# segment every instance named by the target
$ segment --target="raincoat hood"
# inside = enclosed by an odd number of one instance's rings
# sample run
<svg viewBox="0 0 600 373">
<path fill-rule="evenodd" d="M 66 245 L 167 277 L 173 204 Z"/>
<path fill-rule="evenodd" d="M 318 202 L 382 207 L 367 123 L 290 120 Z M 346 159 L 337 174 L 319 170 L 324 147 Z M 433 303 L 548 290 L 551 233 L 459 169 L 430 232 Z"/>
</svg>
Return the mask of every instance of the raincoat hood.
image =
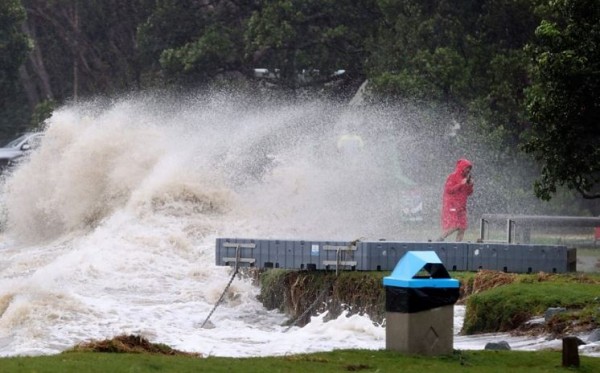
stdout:
<svg viewBox="0 0 600 373">
<path fill-rule="evenodd" d="M 467 167 L 471 167 L 472 169 L 472 164 L 469 160 L 462 158 L 457 161 L 455 172 L 456 173 L 460 175 L 463 175 L 465 170 Z"/>
</svg>

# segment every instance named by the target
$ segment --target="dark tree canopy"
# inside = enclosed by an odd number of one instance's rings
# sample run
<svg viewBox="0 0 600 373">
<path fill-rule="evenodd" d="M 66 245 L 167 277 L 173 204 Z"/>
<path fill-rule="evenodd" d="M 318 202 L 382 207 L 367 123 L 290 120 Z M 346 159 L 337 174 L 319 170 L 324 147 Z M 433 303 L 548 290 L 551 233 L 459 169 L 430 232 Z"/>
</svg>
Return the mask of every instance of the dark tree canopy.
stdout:
<svg viewBox="0 0 600 373">
<path fill-rule="evenodd" d="M 26 58 L 31 48 L 31 42 L 22 31 L 21 26 L 25 19 L 26 15 L 25 10 L 19 0 L 3 0 L 0 3 L 0 89 L 2 92 L 0 98 L 7 97 L 15 88 L 15 84 L 18 79 L 18 70 Z M 0 100 L 0 104 L 3 104 L 3 100 Z"/>
<path fill-rule="evenodd" d="M 443 138 L 452 153 L 467 149 L 486 158 L 474 160 L 489 167 L 479 174 L 481 180 L 511 189 L 489 198 L 505 198 L 500 204 L 519 204 L 505 196 L 533 195 L 532 161 L 536 160 L 542 172 L 534 190 L 542 199 L 559 198 L 566 188 L 578 191 L 587 198 L 599 198 L 598 113 L 599 1 L 583 0 L 307 0 L 0 0 L 0 104 L 0 137 L 42 120 L 53 107 L 80 97 L 100 97 L 147 89 L 209 89 L 215 86 L 253 91 L 256 101 L 266 97 L 328 97 L 344 103 L 366 79 L 369 83 L 365 92 L 373 104 L 416 113 L 406 124 L 419 129 L 424 137 L 444 130 L 444 126 L 459 124 L 464 135 Z M 527 161 L 528 167 L 513 167 Z M 502 176 L 511 173 L 510 181 Z"/>
<path fill-rule="evenodd" d="M 532 68 L 532 84 L 527 93 L 528 103 L 528 111 L 531 121 L 531 131 L 524 146 L 525 151 L 533 154 L 542 167 L 542 175 L 535 185 L 535 192 L 538 197 L 547 200 L 556 192 L 557 185 L 565 185 L 569 188 L 579 191 L 584 198 L 600 198 L 600 3 L 596 0 L 562 0 L 553 2 L 553 17 L 544 20 L 536 30 L 536 38 L 529 47 L 533 61 Z"/>
<path fill-rule="evenodd" d="M 366 58 L 365 42 L 371 37 L 381 16 L 374 0 L 320 0 L 298 1 L 276 0 L 274 1 L 262 1 L 260 9 L 254 12 L 249 22 L 246 34 L 246 50 L 254 66 L 265 68 L 276 73 L 278 82 L 293 89 L 301 86 L 305 83 L 311 84 L 315 82 L 322 84 L 331 79 L 337 70 L 345 70 L 346 74 L 355 78 L 364 79 L 364 62 Z"/>
<path fill-rule="evenodd" d="M 157 2 L 147 20 L 139 26 L 138 37 L 144 68 L 152 75 L 165 83 L 196 87 L 210 83 L 215 76 L 234 72 L 247 74 L 253 69 L 244 59 L 243 35 L 247 21 L 255 7 L 254 1 L 214 0 L 195 1 L 170 0 Z"/>
<path fill-rule="evenodd" d="M 19 0 L 1 0 L 0 5 L 0 139 L 4 139 L 21 130 L 22 125 L 27 122 L 29 107 L 27 107 L 25 99 L 18 94 L 21 90 L 19 84 L 19 74 L 22 65 L 32 47 L 32 42 L 23 31 L 21 27 L 26 17 L 26 11 Z"/>
</svg>

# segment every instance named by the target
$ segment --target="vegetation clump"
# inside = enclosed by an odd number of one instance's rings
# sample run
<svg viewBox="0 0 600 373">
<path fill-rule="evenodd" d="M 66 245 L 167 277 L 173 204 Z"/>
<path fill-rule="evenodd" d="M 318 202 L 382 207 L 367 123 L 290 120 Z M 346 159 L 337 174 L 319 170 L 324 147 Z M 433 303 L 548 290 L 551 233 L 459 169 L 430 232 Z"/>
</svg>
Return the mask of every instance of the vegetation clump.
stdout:
<svg viewBox="0 0 600 373">
<path fill-rule="evenodd" d="M 175 355 L 200 356 L 200 354 L 184 352 L 172 348 L 164 344 L 151 343 L 144 337 L 136 335 L 121 335 L 113 338 L 100 341 L 92 341 L 79 344 L 72 349 L 65 352 L 94 352 L 117 353 L 145 353 L 167 355 Z"/>
</svg>

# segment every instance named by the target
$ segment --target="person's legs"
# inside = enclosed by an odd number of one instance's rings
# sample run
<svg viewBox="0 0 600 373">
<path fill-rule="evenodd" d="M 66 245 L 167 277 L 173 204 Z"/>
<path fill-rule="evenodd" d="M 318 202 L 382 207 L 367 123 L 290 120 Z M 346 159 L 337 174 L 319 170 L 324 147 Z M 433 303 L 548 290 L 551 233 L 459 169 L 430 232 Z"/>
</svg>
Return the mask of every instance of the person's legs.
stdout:
<svg viewBox="0 0 600 373">
<path fill-rule="evenodd" d="M 456 231 L 460 229 L 458 228 L 450 228 L 446 230 L 442 233 L 442 235 L 436 240 L 438 241 L 442 241 L 450 235 Z"/>
<path fill-rule="evenodd" d="M 465 232 L 465 229 L 459 229 L 461 228 L 457 229 L 456 242 L 461 242 L 463 240 Z"/>
</svg>

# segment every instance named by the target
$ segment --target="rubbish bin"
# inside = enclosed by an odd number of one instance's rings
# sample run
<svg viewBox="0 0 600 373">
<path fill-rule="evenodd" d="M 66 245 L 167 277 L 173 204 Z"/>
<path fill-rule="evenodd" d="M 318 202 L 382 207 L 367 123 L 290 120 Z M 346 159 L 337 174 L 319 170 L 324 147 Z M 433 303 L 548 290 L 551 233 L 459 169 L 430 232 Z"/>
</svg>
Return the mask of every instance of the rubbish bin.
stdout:
<svg viewBox="0 0 600 373">
<path fill-rule="evenodd" d="M 451 354 L 453 350 L 453 327 L 454 305 L 459 297 L 459 281 L 451 278 L 435 251 L 408 251 L 399 261 L 390 276 L 384 277 L 383 282 L 386 292 L 386 349 L 412 354 L 427 355 L 444 355 Z"/>
</svg>

